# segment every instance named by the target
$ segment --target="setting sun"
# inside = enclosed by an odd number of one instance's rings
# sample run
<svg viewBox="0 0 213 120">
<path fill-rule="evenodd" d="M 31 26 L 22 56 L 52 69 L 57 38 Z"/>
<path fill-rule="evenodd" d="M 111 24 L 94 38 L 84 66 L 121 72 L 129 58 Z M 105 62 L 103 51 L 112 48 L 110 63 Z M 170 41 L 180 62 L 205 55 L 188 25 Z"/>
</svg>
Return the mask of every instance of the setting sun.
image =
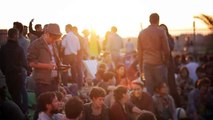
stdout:
<svg viewBox="0 0 213 120">
<path fill-rule="evenodd" d="M 200 20 L 192 18 L 194 16 L 202 14 L 213 15 L 212 10 L 212 1 L 210 0 L 203 1 L 199 0 L 195 1 L 196 0 L 163 0 L 159 1 L 149 0 L 150 1 L 144 0 L 63 0 L 57 1 L 28 0 L 20 0 L 18 1 L 8 0 L 3 2 L 4 5 L 0 8 L 1 11 L 5 11 L 12 8 L 13 9 L 6 12 L 1 13 L 0 25 L 0 29 L 7 29 L 11 27 L 14 21 L 19 21 L 28 26 L 30 20 L 34 18 L 35 20 L 33 24 L 40 23 L 43 25 L 47 23 L 55 22 L 59 24 L 63 33 L 65 33 L 64 29 L 66 24 L 71 24 L 78 27 L 80 32 L 84 29 L 95 29 L 97 33 L 102 37 L 113 25 L 118 27 L 118 32 L 121 36 L 126 37 L 133 37 L 137 36 L 140 30 L 146 28 L 149 24 L 149 15 L 153 12 L 157 12 L 160 16 L 160 23 L 167 24 L 171 33 L 175 35 L 184 32 L 192 32 L 192 24 L 194 20 L 196 23 L 196 27 L 198 32 L 204 33 L 208 32 L 208 27 Z M 22 8 L 17 6 L 23 4 Z"/>
</svg>

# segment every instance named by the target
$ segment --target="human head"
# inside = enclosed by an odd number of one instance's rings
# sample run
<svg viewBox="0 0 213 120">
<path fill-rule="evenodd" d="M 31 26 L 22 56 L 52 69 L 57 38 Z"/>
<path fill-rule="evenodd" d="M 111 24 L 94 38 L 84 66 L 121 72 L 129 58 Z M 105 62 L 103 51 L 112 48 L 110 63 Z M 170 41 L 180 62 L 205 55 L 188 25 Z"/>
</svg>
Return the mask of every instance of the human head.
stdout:
<svg viewBox="0 0 213 120">
<path fill-rule="evenodd" d="M 73 97 L 71 98 L 66 102 L 65 107 L 65 114 L 68 119 L 76 119 L 80 117 L 82 113 L 83 109 L 83 103 L 81 99 L 77 97 Z"/>
<path fill-rule="evenodd" d="M 105 90 L 103 88 L 99 87 L 93 87 L 90 92 L 89 94 L 90 98 L 91 99 L 94 106 L 98 108 L 101 108 L 103 106 L 104 102 L 104 98 L 106 94 Z"/>
<path fill-rule="evenodd" d="M 117 31 L 117 27 L 113 26 L 111 28 L 111 32 L 116 33 Z"/>
<path fill-rule="evenodd" d="M 194 61 L 194 57 L 190 55 L 189 54 L 186 58 L 187 63 L 188 62 L 190 62 Z"/>
<path fill-rule="evenodd" d="M 160 27 L 165 31 L 168 36 L 169 34 L 168 27 L 164 24 L 160 24 Z"/>
<path fill-rule="evenodd" d="M 23 28 L 24 30 L 23 25 L 23 24 L 19 22 L 14 22 L 13 24 L 13 28 L 17 28 L 20 34 L 24 33 L 23 32 Z"/>
<path fill-rule="evenodd" d="M 25 24 L 23 30 L 23 35 L 26 36 L 28 32 L 28 28 Z"/>
<path fill-rule="evenodd" d="M 116 84 L 115 74 L 113 72 L 109 71 L 108 71 L 104 73 L 103 77 L 103 81 L 106 82 L 108 82 L 106 83 L 110 86 L 115 86 Z M 108 86 L 107 88 L 107 91 L 105 92 L 110 92 L 108 90 Z"/>
<path fill-rule="evenodd" d="M 119 63 L 116 67 L 116 74 L 122 77 L 125 76 L 126 68 L 125 70 L 125 65 L 121 63 Z"/>
<path fill-rule="evenodd" d="M 147 112 L 143 112 L 137 119 L 138 120 L 157 120 L 155 115 L 154 114 L 154 113 L 146 111 Z"/>
<path fill-rule="evenodd" d="M 66 33 L 70 32 L 72 29 L 72 25 L 71 24 L 67 24 L 65 28 Z"/>
<path fill-rule="evenodd" d="M 73 25 L 72 30 L 75 35 L 78 35 L 78 28 L 75 26 L 74 27 Z"/>
<path fill-rule="evenodd" d="M 136 97 L 141 97 L 144 86 L 144 84 L 141 80 L 140 78 L 137 79 L 132 81 L 131 84 L 131 88 L 133 91 L 133 95 Z"/>
<path fill-rule="evenodd" d="M 62 33 L 61 33 L 59 25 L 55 23 L 50 23 L 50 25 L 49 23 L 45 29 L 45 38 L 47 42 L 47 43 L 51 44 L 49 43 L 53 43 L 58 40 L 59 40 L 60 36 L 61 38 Z"/>
<path fill-rule="evenodd" d="M 59 111 L 58 110 L 59 105 L 58 100 L 55 93 L 53 92 L 44 92 L 46 93 L 41 93 L 38 98 L 38 105 L 40 106 L 41 110 L 41 111 L 45 112 L 49 112 L 49 113 L 53 114 Z"/>
<path fill-rule="evenodd" d="M 209 79 L 210 78 L 204 77 L 206 78 L 203 78 L 199 80 L 198 79 L 197 86 L 197 87 L 200 91 L 200 93 L 207 93 L 208 91 L 209 86 L 210 88 L 211 83 Z"/>
<path fill-rule="evenodd" d="M 111 56 L 110 52 L 107 51 L 103 53 L 103 58 L 106 62 L 110 62 L 112 59 L 111 60 Z"/>
<path fill-rule="evenodd" d="M 35 30 L 38 31 L 42 31 L 42 27 L 41 24 L 36 24 L 35 26 Z"/>
<path fill-rule="evenodd" d="M 106 64 L 102 63 L 100 65 L 99 64 L 95 75 L 97 79 L 103 79 L 103 76 L 106 70 Z"/>
<path fill-rule="evenodd" d="M 182 66 L 179 71 L 179 73 L 182 78 L 186 78 L 189 77 L 189 72 L 187 68 L 188 67 Z"/>
<path fill-rule="evenodd" d="M 200 79 L 206 76 L 204 68 L 201 66 L 199 66 L 196 70 L 196 74 L 198 78 L 199 79 Z"/>
<path fill-rule="evenodd" d="M 168 95 L 169 93 L 169 89 L 166 83 L 165 82 L 161 82 L 157 84 L 156 85 L 154 88 L 155 92 L 161 95 Z"/>
<path fill-rule="evenodd" d="M 88 37 L 90 33 L 88 29 L 84 29 L 82 32 L 86 38 L 87 37 Z"/>
<path fill-rule="evenodd" d="M 8 31 L 8 40 L 18 41 L 17 40 L 19 36 L 19 32 L 18 29 L 14 28 L 10 28 Z"/>
<path fill-rule="evenodd" d="M 127 95 L 128 93 L 127 87 L 122 85 L 120 85 L 116 87 L 113 92 L 114 94 L 115 101 L 119 102 L 124 99 L 125 99 L 126 102 L 128 99 Z"/>
<path fill-rule="evenodd" d="M 105 72 L 103 76 L 103 80 L 104 82 L 108 82 L 113 79 L 115 75 L 114 74 L 113 72 L 108 71 L 106 72 Z"/>
<path fill-rule="evenodd" d="M 55 93 L 57 97 L 59 104 L 58 110 L 61 112 L 62 112 L 64 107 L 65 97 L 63 93 L 59 91 L 56 91 Z"/>
<path fill-rule="evenodd" d="M 157 24 L 158 26 L 159 22 L 159 15 L 156 13 L 152 13 L 149 18 L 150 23 L 153 24 Z"/>
</svg>

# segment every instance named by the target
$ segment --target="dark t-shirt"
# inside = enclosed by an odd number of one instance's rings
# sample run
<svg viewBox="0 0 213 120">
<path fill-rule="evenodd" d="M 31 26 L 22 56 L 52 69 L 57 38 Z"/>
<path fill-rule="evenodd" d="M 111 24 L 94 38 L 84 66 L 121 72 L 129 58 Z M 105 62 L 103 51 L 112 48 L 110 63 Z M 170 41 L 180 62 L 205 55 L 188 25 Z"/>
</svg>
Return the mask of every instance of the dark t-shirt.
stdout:
<svg viewBox="0 0 213 120">
<path fill-rule="evenodd" d="M 8 100 L 9 101 L 4 101 L 4 102 L 0 104 L 0 119 L 3 120 L 24 120 L 24 115 L 19 107 L 12 101 Z"/>
<path fill-rule="evenodd" d="M 97 116 L 93 115 L 92 114 L 92 108 L 91 107 L 92 103 L 87 103 L 84 105 L 83 118 L 80 120 L 109 120 L 109 113 L 108 108 L 104 105 L 102 109 L 101 114 Z"/>
</svg>

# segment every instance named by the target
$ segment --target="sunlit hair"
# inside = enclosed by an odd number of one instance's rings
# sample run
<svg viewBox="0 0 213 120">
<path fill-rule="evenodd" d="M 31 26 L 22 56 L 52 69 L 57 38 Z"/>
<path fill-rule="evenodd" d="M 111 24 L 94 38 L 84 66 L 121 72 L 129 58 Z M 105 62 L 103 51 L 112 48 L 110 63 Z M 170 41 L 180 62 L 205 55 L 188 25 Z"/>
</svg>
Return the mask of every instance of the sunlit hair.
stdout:
<svg viewBox="0 0 213 120">
<path fill-rule="evenodd" d="M 106 92 L 103 88 L 99 87 L 93 87 L 90 92 L 89 94 L 90 98 L 91 99 L 101 97 L 105 97 L 106 93 Z"/>
<path fill-rule="evenodd" d="M 82 100 L 77 97 L 73 97 L 69 99 L 65 105 L 65 114 L 68 119 L 75 119 L 80 116 L 80 115 L 83 110 L 83 104 Z"/>
<path fill-rule="evenodd" d="M 38 104 L 40 107 L 42 111 L 46 111 L 47 110 L 46 105 L 48 104 L 52 104 L 53 101 L 56 96 L 57 95 L 53 92 L 44 92 L 46 93 L 41 93 L 38 97 Z"/>
<path fill-rule="evenodd" d="M 67 29 L 71 30 L 72 29 L 72 25 L 71 24 L 67 24 L 66 26 L 66 30 Z"/>
<path fill-rule="evenodd" d="M 113 26 L 112 25 L 111 32 L 115 32 L 113 33 L 117 32 L 117 27 Z"/>
<path fill-rule="evenodd" d="M 123 97 L 124 96 L 122 95 L 127 93 L 127 87 L 122 85 L 118 85 L 113 92 L 114 92 L 114 95 L 115 101 L 119 102 Z"/>
</svg>

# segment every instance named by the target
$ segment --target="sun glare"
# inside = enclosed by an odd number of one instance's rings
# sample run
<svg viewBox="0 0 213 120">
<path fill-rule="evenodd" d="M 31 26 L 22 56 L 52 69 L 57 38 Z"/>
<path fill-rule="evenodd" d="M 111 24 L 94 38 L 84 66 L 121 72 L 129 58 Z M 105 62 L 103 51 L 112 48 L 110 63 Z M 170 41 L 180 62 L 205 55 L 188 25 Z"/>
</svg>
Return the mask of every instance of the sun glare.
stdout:
<svg viewBox="0 0 213 120">
<path fill-rule="evenodd" d="M 71 24 L 78 27 L 80 32 L 84 29 L 89 29 L 87 30 L 95 29 L 97 34 L 104 38 L 105 33 L 110 30 L 111 26 L 117 26 L 118 30 L 118 34 L 124 37 L 137 37 L 140 30 L 146 28 L 149 24 L 149 15 L 153 12 L 159 13 L 160 17 L 160 23 L 164 23 L 168 26 L 172 33 L 177 34 L 186 29 L 191 31 L 193 27 L 192 24 L 195 20 L 197 29 L 203 29 L 208 30 L 207 26 L 201 21 L 193 18 L 193 16 L 202 14 L 213 15 L 212 8 L 213 1 L 209 0 L 204 1 L 200 0 L 195 1 L 193 0 L 164 0 L 160 1 L 150 0 L 69 0 L 51 1 L 51 5 L 49 1 L 37 0 L 26 0 L 16 1 L 8 0 L 4 1 L 4 5 L 0 8 L 1 12 L 7 10 L 9 6 L 18 12 L 14 15 L 13 11 L 2 12 L 0 22 L 0 29 L 7 29 L 11 27 L 14 21 L 19 21 L 28 26 L 30 19 L 35 18 L 34 25 L 38 23 L 43 24 L 50 23 L 54 22 L 59 24 L 63 33 L 65 33 L 65 24 Z M 25 3 L 25 7 L 19 8 L 18 9 L 16 5 L 21 3 Z M 39 6 L 39 9 L 34 8 L 34 6 Z M 15 4 L 11 4 L 12 1 Z"/>
</svg>

